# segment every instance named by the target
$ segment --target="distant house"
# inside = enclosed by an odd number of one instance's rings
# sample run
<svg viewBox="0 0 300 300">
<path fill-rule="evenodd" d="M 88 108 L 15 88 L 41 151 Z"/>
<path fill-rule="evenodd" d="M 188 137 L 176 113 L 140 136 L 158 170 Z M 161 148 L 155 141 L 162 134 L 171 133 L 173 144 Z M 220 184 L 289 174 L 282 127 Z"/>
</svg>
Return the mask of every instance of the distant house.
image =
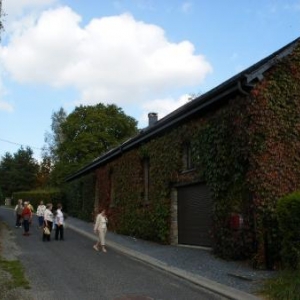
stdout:
<svg viewBox="0 0 300 300">
<path fill-rule="evenodd" d="M 120 146 L 109 151 L 67 178 L 69 183 L 93 171 L 96 175 L 95 192 L 95 210 L 99 205 L 108 207 L 111 213 L 111 230 L 126 234 L 164 243 L 192 245 L 212 248 L 220 256 L 234 258 L 254 258 L 257 263 L 263 263 L 273 258 L 276 244 L 273 233 L 276 223 L 273 213 L 276 202 L 280 196 L 300 188 L 300 40 L 299 38 L 208 92 L 189 102 L 160 120 L 155 113 L 149 113 L 149 126 Z"/>
</svg>

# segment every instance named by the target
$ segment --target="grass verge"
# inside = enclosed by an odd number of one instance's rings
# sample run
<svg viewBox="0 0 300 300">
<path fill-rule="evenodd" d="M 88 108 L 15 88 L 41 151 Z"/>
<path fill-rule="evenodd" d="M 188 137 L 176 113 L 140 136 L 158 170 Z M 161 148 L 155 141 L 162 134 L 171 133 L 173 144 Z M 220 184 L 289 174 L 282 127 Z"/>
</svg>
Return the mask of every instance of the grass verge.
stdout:
<svg viewBox="0 0 300 300">
<path fill-rule="evenodd" d="M 266 280 L 264 284 L 260 294 L 264 296 L 267 300 L 300 300 L 300 271 L 285 270 L 280 272 L 279 272 L 278 276 L 268 280 Z"/>
<path fill-rule="evenodd" d="M 0 243 L 0 279 L 1 283 L 0 285 L 2 293 L 4 289 L 5 290 L 11 290 L 17 288 L 19 288 L 30 289 L 30 285 L 28 280 L 27 280 L 25 276 L 24 269 L 20 261 L 16 260 L 8 260 L 4 259 L 1 255 L 1 252 L 3 247 L 2 242 L 3 244 L 3 232 L 4 228 L 6 225 L 2 222 L 0 222 L 0 238 L 1 236 Z"/>
<path fill-rule="evenodd" d="M 0 268 L 10 274 L 10 279 L 7 279 L 5 283 L 6 288 L 10 290 L 11 289 L 21 287 L 25 289 L 30 289 L 30 285 L 28 281 L 25 277 L 23 267 L 20 262 L 20 261 L 16 260 L 10 261 L 0 258 Z"/>
</svg>

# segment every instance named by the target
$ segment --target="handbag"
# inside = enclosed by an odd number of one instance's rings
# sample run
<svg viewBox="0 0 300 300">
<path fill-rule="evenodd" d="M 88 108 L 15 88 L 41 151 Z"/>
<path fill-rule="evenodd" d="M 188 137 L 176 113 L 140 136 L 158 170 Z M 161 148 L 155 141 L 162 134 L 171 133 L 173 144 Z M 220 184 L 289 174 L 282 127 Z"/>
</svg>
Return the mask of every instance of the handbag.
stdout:
<svg viewBox="0 0 300 300">
<path fill-rule="evenodd" d="M 48 226 L 44 227 L 43 231 L 45 235 L 50 235 L 50 231 L 48 227 L 46 227 Z"/>
</svg>

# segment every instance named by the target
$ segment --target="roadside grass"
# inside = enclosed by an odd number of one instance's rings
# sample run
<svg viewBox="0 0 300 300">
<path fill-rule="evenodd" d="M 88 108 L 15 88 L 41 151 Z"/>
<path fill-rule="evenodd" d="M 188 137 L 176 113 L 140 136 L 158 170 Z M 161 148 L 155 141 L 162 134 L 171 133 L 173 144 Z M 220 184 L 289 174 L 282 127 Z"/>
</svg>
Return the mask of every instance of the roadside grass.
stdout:
<svg viewBox="0 0 300 300">
<path fill-rule="evenodd" d="M 0 241 L 0 270 L 2 274 L 7 272 L 10 276 L 0 276 L 1 278 L 1 289 L 4 288 L 7 290 L 18 288 L 30 289 L 30 285 L 28 280 L 27 280 L 25 276 L 24 269 L 20 261 L 16 260 L 7 260 L 1 257 L 2 246 L 1 241 L 3 241 L 3 239 L 1 238 Z M 5 225 L 4 223 L 0 222 L 0 238 L 2 235 L 2 231 Z"/>
<path fill-rule="evenodd" d="M 279 272 L 278 276 L 272 278 L 265 281 L 262 289 L 259 294 L 263 295 L 267 300 L 300 300 L 300 270 L 295 271 L 289 270 L 284 270 Z"/>
<path fill-rule="evenodd" d="M 11 289 L 21 287 L 25 289 L 30 289 L 30 286 L 28 281 L 25 277 L 23 267 L 20 262 L 20 261 L 16 260 L 10 261 L 0 258 L 0 268 L 5 271 L 11 275 L 10 279 L 6 280 L 6 288 Z"/>
</svg>

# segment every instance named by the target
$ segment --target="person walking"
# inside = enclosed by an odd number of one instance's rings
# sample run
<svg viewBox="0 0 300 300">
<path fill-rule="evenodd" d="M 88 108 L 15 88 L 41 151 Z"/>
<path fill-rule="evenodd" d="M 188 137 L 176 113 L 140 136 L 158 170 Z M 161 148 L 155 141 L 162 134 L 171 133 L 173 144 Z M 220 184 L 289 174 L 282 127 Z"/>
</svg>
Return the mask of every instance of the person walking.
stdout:
<svg viewBox="0 0 300 300">
<path fill-rule="evenodd" d="M 15 212 L 16 223 L 15 226 L 17 228 L 21 228 L 22 226 L 21 222 L 22 216 L 22 212 L 24 207 L 23 206 L 23 200 L 21 199 L 19 199 L 17 204 L 14 210 Z"/>
<path fill-rule="evenodd" d="M 57 207 L 55 219 L 55 240 L 61 239 L 59 240 L 64 240 L 64 215 L 62 211 L 62 205 L 60 204 L 58 204 Z"/>
<path fill-rule="evenodd" d="M 97 235 L 98 232 L 98 236 L 99 238 L 97 242 L 93 247 L 96 251 L 99 251 L 101 245 L 101 249 L 103 252 L 107 252 L 105 246 L 105 240 L 107 229 L 107 225 L 108 221 L 105 209 L 100 209 L 98 214 L 96 218 L 96 221 L 94 227 L 94 231 Z"/>
<path fill-rule="evenodd" d="M 44 201 L 40 201 L 40 203 L 37 208 L 37 213 L 36 213 L 38 217 L 38 220 L 39 228 L 42 228 L 43 227 L 44 219 L 44 215 L 46 208 L 46 207 L 43 202 Z"/>
<path fill-rule="evenodd" d="M 53 218 L 52 207 L 53 207 L 52 203 L 48 203 L 46 206 L 46 209 L 44 215 L 44 222 L 43 237 L 43 241 L 49 241 L 52 239 L 50 238 L 53 225 Z"/>
<path fill-rule="evenodd" d="M 23 235 L 25 236 L 29 236 L 29 224 L 31 223 L 32 217 L 32 212 L 28 206 L 28 202 L 24 202 L 24 207 L 21 215 L 23 222 L 24 231 Z"/>
</svg>

